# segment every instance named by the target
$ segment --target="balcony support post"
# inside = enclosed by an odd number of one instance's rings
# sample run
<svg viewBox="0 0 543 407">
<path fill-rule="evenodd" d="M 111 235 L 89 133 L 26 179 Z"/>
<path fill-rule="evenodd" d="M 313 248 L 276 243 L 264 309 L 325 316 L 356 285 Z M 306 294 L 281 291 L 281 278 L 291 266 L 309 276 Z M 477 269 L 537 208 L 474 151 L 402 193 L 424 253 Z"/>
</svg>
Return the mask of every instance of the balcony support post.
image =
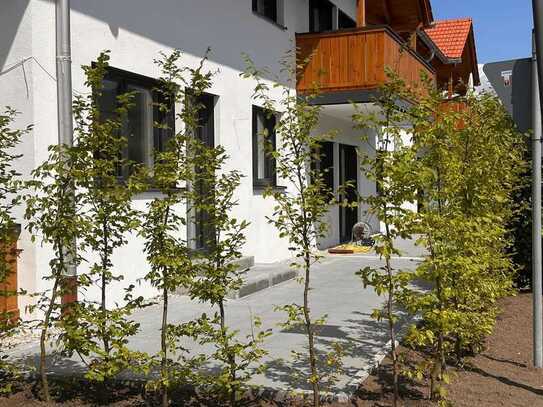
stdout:
<svg viewBox="0 0 543 407">
<path fill-rule="evenodd" d="M 357 0 L 357 27 L 359 28 L 366 27 L 366 0 Z"/>
</svg>

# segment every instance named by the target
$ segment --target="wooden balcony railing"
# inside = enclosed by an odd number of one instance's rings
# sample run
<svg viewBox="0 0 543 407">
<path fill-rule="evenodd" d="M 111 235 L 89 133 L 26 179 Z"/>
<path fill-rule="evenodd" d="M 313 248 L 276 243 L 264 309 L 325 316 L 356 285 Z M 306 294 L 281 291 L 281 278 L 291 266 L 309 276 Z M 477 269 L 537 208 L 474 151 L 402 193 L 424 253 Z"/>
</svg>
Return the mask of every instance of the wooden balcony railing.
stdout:
<svg viewBox="0 0 543 407">
<path fill-rule="evenodd" d="M 323 93 L 329 92 L 376 89 L 387 81 L 385 67 L 392 69 L 410 86 L 419 85 L 421 72 L 425 72 L 430 77 L 435 79 L 435 70 L 410 48 L 402 46 L 402 39 L 391 31 L 388 27 L 375 27 L 371 28 L 361 28 L 322 33 L 297 34 L 296 39 L 299 64 L 303 66 L 298 73 L 297 84 L 298 91 L 302 93 L 310 91 L 317 82 Z M 306 65 L 302 64 L 306 59 L 310 59 Z"/>
</svg>

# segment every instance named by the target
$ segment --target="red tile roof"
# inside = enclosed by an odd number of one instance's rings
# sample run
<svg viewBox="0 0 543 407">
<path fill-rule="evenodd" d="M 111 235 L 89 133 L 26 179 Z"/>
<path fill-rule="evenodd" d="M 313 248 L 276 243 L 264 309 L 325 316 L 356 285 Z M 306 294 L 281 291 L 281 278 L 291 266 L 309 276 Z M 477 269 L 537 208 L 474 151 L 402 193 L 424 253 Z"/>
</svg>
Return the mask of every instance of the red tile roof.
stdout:
<svg viewBox="0 0 543 407">
<path fill-rule="evenodd" d="M 429 27 L 424 29 L 425 33 L 429 36 L 439 49 L 449 58 L 461 58 L 472 26 L 472 18 L 464 18 L 462 19 L 456 19 L 436 21 Z"/>
</svg>

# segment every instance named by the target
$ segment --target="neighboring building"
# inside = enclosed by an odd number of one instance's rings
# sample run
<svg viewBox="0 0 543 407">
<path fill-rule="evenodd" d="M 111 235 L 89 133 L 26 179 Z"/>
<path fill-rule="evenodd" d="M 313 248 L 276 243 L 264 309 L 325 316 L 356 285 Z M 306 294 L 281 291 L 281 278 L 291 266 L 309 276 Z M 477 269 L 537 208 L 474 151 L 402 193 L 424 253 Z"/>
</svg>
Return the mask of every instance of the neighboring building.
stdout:
<svg viewBox="0 0 543 407">
<path fill-rule="evenodd" d="M 289 258 L 288 244 L 265 219 L 272 213 L 273 201 L 262 198 L 263 187 L 270 185 L 292 192 L 292 188 L 276 177 L 256 138 L 255 129 L 272 125 L 252 97 L 255 84 L 239 75 L 245 68 L 241 53 L 246 53 L 258 64 L 278 73 L 278 59 L 296 43 L 303 56 L 314 55 L 309 65 L 298 76 L 297 90 L 302 93 L 307 91 L 313 81 L 320 79 L 323 93 L 316 103 L 324 105 L 320 130 L 337 129 L 341 133 L 334 142 L 323 146 L 326 165 L 334 168 L 328 181 L 335 187 L 348 180 L 356 183 L 359 192 L 366 195 L 375 193 L 375 185 L 363 177 L 359 169 L 357 148 L 367 148 L 351 125 L 352 102 L 367 104 L 367 109 L 376 109 L 372 103 L 378 88 L 386 80 L 385 66 L 393 67 L 407 82 L 418 82 L 421 70 L 436 79 L 438 87 L 463 92 L 458 83 L 479 82 L 472 23 L 434 22 L 431 5 L 429 0 L 176 0 L 72 0 L 72 45 L 74 94 L 88 92 L 81 66 L 90 64 L 102 50 L 111 49 L 111 71 L 105 83 L 109 98 L 124 89 L 138 91 L 137 106 L 132 113 L 129 157 L 152 166 L 152 150 L 161 146 L 153 137 L 153 112 L 148 103 L 158 68 L 153 62 L 162 51 L 182 50 L 184 63 L 194 67 L 209 46 L 212 50 L 208 68 L 219 71 L 207 96 L 202 100 L 206 107 L 203 115 L 205 138 L 213 143 L 223 145 L 231 158 L 228 165 L 246 174 L 237 193 L 240 204 L 234 215 L 251 223 L 243 253 L 262 264 Z M 19 150 L 24 156 L 18 167 L 25 176 L 47 157 L 47 146 L 57 143 L 57 125 L 55 69 L 55 0 L 4 0 L 0 8 L 2 35 L 0 39 L 0 106 L 8 105 L 22 112 L 16 126 L 34 125 L 32 136 L 23 141 Z M 31 292 L 41 291 L 48 286 L 42 278 L 48 267 L 50 248 L 31 243 L 20 210 L 17 216 L 23 227 L 19 243 L 22 252 L 19 262 L 18 286 Z M 358 209 L 332 209 L 327 217 L 331 233 L 319 244 L 324 248 L 350 239 L 352 226 L 366 216 L 362 206 Z M 115 254 L 115 264 L 125 274 L 125 281 L 134 282 L 143 277 L 148 270 L 141 240 L 133 236 L 128 245 Z M 194 224 L 182 232 L 198 243 L 204 225 Z M 141 209 L 154 197 L 153 191 L 137 196 L 134 204 Z M 452 50 L 438 36 L 443 29 L 456 39 Z M 150 286 L 137 284 L 138 293 L 148 297 L 156 293 Z M 120 301 L 123 293 L 112 286 L 112 301 Z M 28 299 L 19 298 L 19 309 L 24 309 Z"/>
<path fill-rule="evenodd" d="M 522 58 L 513 60 L 501 61 L 485 64 L 482 70 L 488 82 L 490 87 L 500 99 L 506 109 L 510 114 L 519 131 L 524 132 L 533 131 L 534 125 L 534 120 L 533 116 L 535 99 L 534 89 L 538 88 L 533 82 L 533 62 L 532 58 Z"/>
</svg>

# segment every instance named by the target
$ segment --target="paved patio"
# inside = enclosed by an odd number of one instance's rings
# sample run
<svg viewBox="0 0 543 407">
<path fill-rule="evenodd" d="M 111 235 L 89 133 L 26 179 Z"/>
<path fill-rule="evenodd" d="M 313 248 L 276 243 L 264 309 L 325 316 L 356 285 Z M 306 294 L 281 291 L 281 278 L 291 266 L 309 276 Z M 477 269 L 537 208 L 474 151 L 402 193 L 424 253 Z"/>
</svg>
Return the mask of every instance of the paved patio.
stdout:
<svg viewBox="0 0 543 407">
<path fill-rule="evenodd" d="M 371 288 L 364 289 L 355 272 L 366 266 L 381 267 L 383 262 L 374 256 L 355 256 L 328 256 L 315 266 L 312 276 L 311 311 L 314 318 L 327 314 L 328 318 L 317 336 L 316 343 L 319 352 L 328 352 L 335 341 L 341 343 L 345 353 L 343 369 L 338 381 L 327 390 L 337 395 L 347 395 L 352 393 L 379 359 L 383 357 L 387 342 L 386 323 L 378 323 L 370 318 L 372 309 L 382 307 L 384 299 L 377 296 Z M 301 329 L 286 331 L 279 326 L 285 319 L 285 313 L 274 310 L 276 306 L 302 301 L 302 286 L 293 279 L 275 286 L 240 299 L 229 299 L 226 312 L 229 326 L 240 331 L 240 335 L 244 337 L 251 332 L 251 316 L 259 316 L 263 322 L 263 329 L 273 329 L 273 335 L 266 340 L 265 347 L 270 353 L 266 359 L 268 366 L 266 373 L 252 377 L 252 383 L 274 389 L 289 390 L 307 390 L 306 386 L 297 381 L 293 369 L 304 369 L 303 363 L 293 366 L 291 359 L 291 350 L 304 351 L 306 347 L 306 338 Z M 131 342 L 131 348 L 155 354 L 159 348 L 160 304 L 135 313 L 134 317 L 141 325 L 141 332 Z M 211 313 L 208 306 L 190 301 L 189 297 L 177 296 L 171 300 L 170 315 L 172 323 L 187 321 L 196 318 L 204 312 Z M 78 359 L 69 360 L 53 356 L 50 363 L 50 371 L 59 374 L 72 374 L 83 371 Z M 19 349 L 18 356 L 26 358 L 29 363 L 36 363 L 38 354 L 37 344 L 32 344 Z M 416 266 L 417 258 L 395 258 L 393 263 L 396 268 L 412 269 Z M 194 351 L 206 350 L 194 344 L 185 343 Z"/>
</svg>

